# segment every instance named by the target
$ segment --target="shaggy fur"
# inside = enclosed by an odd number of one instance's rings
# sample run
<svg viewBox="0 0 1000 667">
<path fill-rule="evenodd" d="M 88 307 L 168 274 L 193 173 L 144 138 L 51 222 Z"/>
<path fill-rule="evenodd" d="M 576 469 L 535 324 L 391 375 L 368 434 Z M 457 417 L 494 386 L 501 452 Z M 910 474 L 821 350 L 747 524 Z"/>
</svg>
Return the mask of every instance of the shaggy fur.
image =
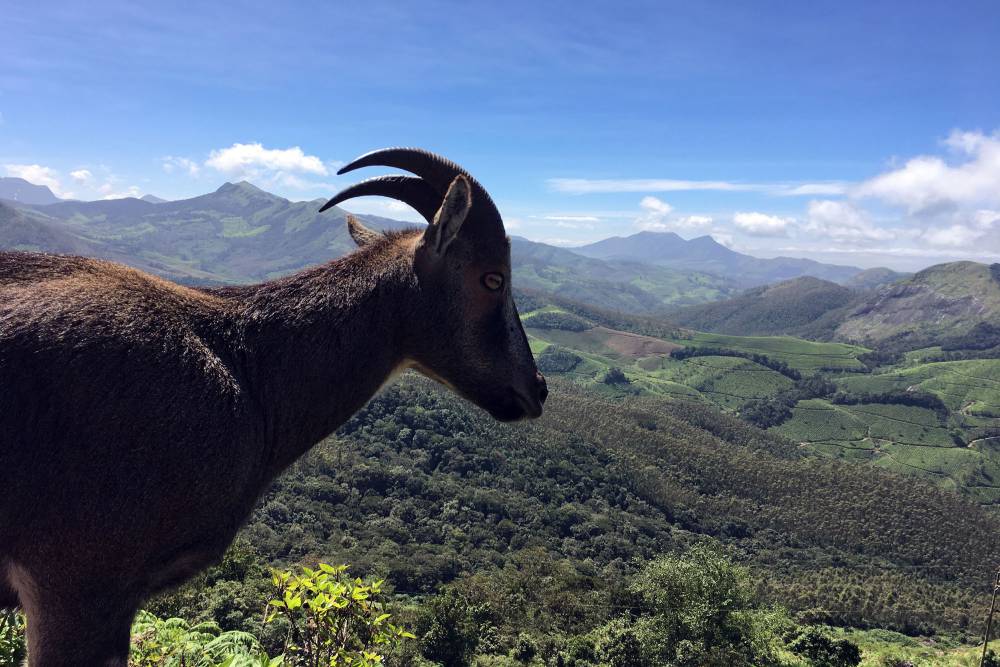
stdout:
<svg viewBox="0 0 1000 667">
<path fill-rule="evenodd" d="M 450 224 L 385 236 L 351 226 L 363 247 L 352 255 L 283 279 L 249 287 L 201 290 L 187 288 L 121 265 L 84 258 L 22 253 L 0 254 L 0 607 L 18 604 L 27 612 L 30 665 L 125 665 L 132 617 L 147 596 L 179 583 L 219 558 L 273 477 L 352 415 L 396 372 L 411 366 L 447 384 L 503 420 L 539 415 L 545 393 L 509 293 L 509 247 L 479 247 L 475 239 L 455 238 L 461 219 Z M 486 271 L 501 271 L 508 283 L 502 293 L 490 293 L 479 282 Z M 446 228 L 454 239 L 445 255 L 432 251 Z"/>
</svg>

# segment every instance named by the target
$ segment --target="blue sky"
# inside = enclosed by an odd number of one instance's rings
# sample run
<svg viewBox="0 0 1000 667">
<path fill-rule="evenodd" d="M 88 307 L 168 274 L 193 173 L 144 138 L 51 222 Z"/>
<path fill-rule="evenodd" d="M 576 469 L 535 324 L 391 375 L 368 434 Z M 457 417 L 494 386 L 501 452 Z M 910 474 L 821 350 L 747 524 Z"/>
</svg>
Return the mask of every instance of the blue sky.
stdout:
<svg viewBox="0 0 1000 667">
<path fill-rule="evenodd" d="M 323 198 L 354 179 L 334 176 L 338 164 L 375 147 L 416 144 L 446 154 L 470 169 L 494 193 L 512 233 L 565 245 L 646 229 L 676 231 L 687 238 L 704 234 L 756 255 L 793 255 L 860 264 L 915 268 L 948 258 L 1000 261 L 1000 4 L 993 2 L 500 2 L 247 3 L 43 3 L 6 0 L 0 44 L 0 173 L 51 185 L 62 195 L 88 199 L 148 192 L 171 199 L 199 194 L 241 177 L 291 199 Z M 389 201 L 357 201 L 354 209 L 398 217 L 410 215 Z"/>
</svg>

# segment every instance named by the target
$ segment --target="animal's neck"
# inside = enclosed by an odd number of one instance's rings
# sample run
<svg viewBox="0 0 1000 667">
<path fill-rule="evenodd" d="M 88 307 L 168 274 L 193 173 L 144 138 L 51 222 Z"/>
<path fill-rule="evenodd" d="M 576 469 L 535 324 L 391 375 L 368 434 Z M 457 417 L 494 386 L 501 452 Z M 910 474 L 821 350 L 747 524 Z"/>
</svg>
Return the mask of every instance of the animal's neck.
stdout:
<svg viewBox="0 0 1000 667">
<path fill-rule="evenodd" d="M 262 438 L 274 447 L 267 464 L 277 473 L 333 431 L 363 406 L 405 360 L 403 328 L 415 287 L 404 249 L 385 243 L 288 278 L 258 286 L 246 297 L 240 330 L 248 387 L 264 417 Z"/>
</svg>

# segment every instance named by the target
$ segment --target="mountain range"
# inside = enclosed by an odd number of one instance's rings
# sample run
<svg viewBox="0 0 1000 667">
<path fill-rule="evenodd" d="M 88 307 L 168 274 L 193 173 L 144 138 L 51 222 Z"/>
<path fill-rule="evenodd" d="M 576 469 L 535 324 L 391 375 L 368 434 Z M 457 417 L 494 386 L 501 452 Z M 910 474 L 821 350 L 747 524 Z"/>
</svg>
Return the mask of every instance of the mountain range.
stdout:
<svg viewBox="0 0 1000 667">
<path fill-rule="evenodd" d="M 344 225 L 345 211 L 337 208 L 320 215 L 321 200 L 293 202 L 261 190 L 247 182 L 227 183 L 214 192 L 188 199 L 169 202 L 153 196 L 87 202 L 57 199 L 48 188 L 9 178 L 0 181 L 0 247 L 89 255 L 124 262 L 181 282 L 207 284 L 238 283 L 265 280 L 344 254 L 354 247 Z M 513 238 L 515 279 L 519 287 L 541 290 L 608 309 L 634 313 L 661 314 L 669 309 L 731 297 L 749 284 L 809 273 L 844 281 L 860 274 L 862 270 L 791 259 L 765 260 L 737 253 L 704 236 L 687 242 L 674 234 L 643 233 L 624 239 L 615 239 L 578 249 L 559 248 L 521 238 Z M 361 215 L 367 224 L 382 229 L 401 229 L 413 223 Z"/>
<path fill-rule="evenodd" d="M 290 202 L 245 182 L 225 184 L 213 193 L 177 201 L 154 201 L 132 198 L 97 201 L 67 201 L 33 206 L 7 201 L 0 216 L 0 246 L 6 248 L 83 254 L 120 261 L 180 282 L 212 284 L 260 281 L 286 274 L 308 265 L 320 263 L 350 251 L 355 246 L 346 231 L 345 212 L 339 208 L 319 215 L 320 201 Z M 400 229 L 410 224 L 367 216 L 366 222 L 383 229 Z"/>
<path fill-rule="evenodd" d="M 572 249 L 576 253 L 590 257 L 607 260 L 627 260 L 684 270 L 695 270 L 728 278 L 743 288 L 747 288 L 807 275 L 840 283 L 844 283 L 863 272 L 857 267 L 826 264 L 807 259 L 782 257 L 766 259 L 755 257 L 731 250 L 707 235 L 687 240 L 672 232 L 656 232 L 644 231 L 625 237 L 613 237 Z"/>
<path fill-rule="evenodd" d="M 862 285 L 875 284 L 867 288 L 851 288 L 808 276 L 747 290 L 731 298 L 677 309 L 669 314 L 670 320 L 678 325 L 708 332 L 735 335 L 793 335 L 811 339 L 834 340 L 877 346 L 892 339 L 902 350 L 934 345 L 943 338 L 965 334 L 981 324 L 1000 325 L 1000 264 L 987 265 L 964 261 L 932 266 L 915 274 L 880 284 L 868 278 L 861 280 Z"/>
</svg>

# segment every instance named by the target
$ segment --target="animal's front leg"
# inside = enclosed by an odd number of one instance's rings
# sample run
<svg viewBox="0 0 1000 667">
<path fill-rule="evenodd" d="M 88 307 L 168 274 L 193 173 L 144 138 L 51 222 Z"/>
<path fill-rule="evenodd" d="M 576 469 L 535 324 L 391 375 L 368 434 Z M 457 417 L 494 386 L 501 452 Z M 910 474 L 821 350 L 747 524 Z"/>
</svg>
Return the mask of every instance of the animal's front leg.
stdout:
<svg viewBox="0 0 1000 667">
<path fill-rule="evenodd" d="M 128 662 L 131 625 L 137 606 L 130 595 L 120 590 L 118 582 L 89 577 L 84 582 L 68 578 L 57 568 L 48 568 L 44 571 L 15 568 L 13 581 L 27 618 L 28 667 L 126 667 Z"/>
</svg>

